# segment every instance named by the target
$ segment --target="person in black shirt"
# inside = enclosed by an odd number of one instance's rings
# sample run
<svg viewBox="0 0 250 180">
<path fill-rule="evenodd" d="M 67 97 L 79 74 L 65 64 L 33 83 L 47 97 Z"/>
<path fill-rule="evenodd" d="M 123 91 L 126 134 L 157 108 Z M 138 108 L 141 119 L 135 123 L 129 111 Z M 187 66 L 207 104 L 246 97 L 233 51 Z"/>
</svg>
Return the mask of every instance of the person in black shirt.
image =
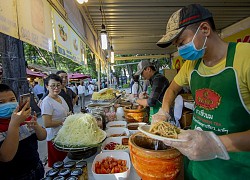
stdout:
<svg viewBox="0 0 250 180">
<path fill-rule="evenodd" d="M 73 113 L 74 113 L 74 109 L 73 108 L 76 103 L 77 99 L 78 99 L 78 95 L 73 92 L 70 88 L 67 88 L 67 85 L 68 77 L 66 72 L 62 70 L 59 71 L 58 70 L 56 74 L 59 75 L 62 79 L 62 88 L 60 93 L 58 94 L 63 97 L 69 107 L 69 110 Z M 41 100 L 42 100 L 48 95 L 48 91 L 47 91 L 44 96 L 43 96 Z M 40 101 L 39 104 L 41 103 Z"/>
<path fill-rule="evenodd" d="M 153 115 L 158 112 L 161 106 L 165 92 L 169 86 L 169 82 L 167 78 L 158 72 L 154 66 L 150 61 L 146 60 L 139 62 L 137 69 L 138 71 L 134 74 L 137 75 L 141 75 L 145 80 L 149 80 L 151 88 L 150 87 L 151 91 L 148 96 L 147 94 L 146 96 L 146 92 L 142 92 L 139 96 L 139 98 L 135 97 L 132 101 L 145 107 L 150 107 L 150 123 Z"/>
</svg>

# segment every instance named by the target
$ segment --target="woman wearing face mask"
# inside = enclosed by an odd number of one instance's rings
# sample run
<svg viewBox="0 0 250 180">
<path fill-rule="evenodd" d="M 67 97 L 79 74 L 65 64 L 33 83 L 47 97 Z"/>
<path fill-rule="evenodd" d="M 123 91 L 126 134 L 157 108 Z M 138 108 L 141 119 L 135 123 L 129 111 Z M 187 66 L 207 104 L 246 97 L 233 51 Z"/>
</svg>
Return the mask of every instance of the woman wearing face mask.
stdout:
<svg viewBox="0 0 250 180">
<path fill-rule="evenodd" d="M 43 141 L 46 137 L 46 130 L 39 125 L 38 124 L 35 116 L 28 122 L 24 121 L 29 117 L 31 112 L 31 108 L 27 109 L 28 103 L 19 111 L 18 105 L 14 91 L 8 86 L 4 84 L 0 84 L 0 179 L 23 179 L 35 180 L 43 178 L 44 174 L 44 169 L 39 157 L 38 151 L 38 145 L 37 140 Z"/>
<path fill-rule="evenodd" d="M 67 154 L 66 152 L 58 151 L 54 146 L 52 142 L 52 140 L 56 135 L 62 126 L 65 119 L 68 116 L 69 112 L 69 108 L 66 102 L 63 97 L 62 98 L 59 94 L 61 90 L 62 83 L 62 79 L 58 75 L 54 74 L 50 74 L 46 79 L 45 82 L 46 88 L 47 88 L 49 92 L 48 96 L 46 96 L 42 102 L 41 107 L 41 112 L 45 127 L 46 127 L 47 134 L 48 160 L 48 166 L 51 167 L 55 162 L 59 161 L 63 161 Z"/>
<path fill-rule="evenodd" d="M 185 163 L 185 179 L 248 179 L 250 172 L 250 94 L 250 43 L 228 43 L 223 41 L 216 32 L 212 14 L 206 9 L 200 5 L 196 4 L 191 4 L 173 13 L 168 22 L 166 34 L 158 43 L 159 46 L 166 47 L 172 44 L 177 46 L 179 53 L 186 61 L 174 79 L 164 96 L 162 108 L 152 120 L 156 120 L 160 117 L 167 117 L 171 105 L 176 96 L 183 86 L 189 85 L 195 104 L 193 115 L 191 130 L 183 131 L 179 137 L 187 142 L 164 141 L 165 144 L 176 148 L 190 160 Z"/>
</svg>

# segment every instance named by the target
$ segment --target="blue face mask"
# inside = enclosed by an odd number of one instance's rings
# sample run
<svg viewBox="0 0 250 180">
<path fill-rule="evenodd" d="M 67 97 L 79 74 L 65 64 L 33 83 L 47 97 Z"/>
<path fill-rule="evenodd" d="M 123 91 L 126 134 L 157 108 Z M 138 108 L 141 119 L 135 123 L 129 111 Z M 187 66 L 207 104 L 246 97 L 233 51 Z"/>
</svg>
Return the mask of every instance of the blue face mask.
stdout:
<svg viewBox="0 0 250 180">
<path fill-rule="evenodd" d="M 18 104 L 17 102 L 9 102 L 1 104 L 0 105 L 0 118 L 10 118 L 15 109 L 17 108 Z"/>
<path fill-rule="evenodd" d="M 202 48 L 198 50 L 196 48 L 194 42 L 193 42 L 196 35 L 200 27 L 199 26 L 191 42 L 188 43 L 179 47 L 178 48 L 179 55 L 184 59 L 189 60 L 196 60 L 203 57 L 205 52 L 205 45 L 207 38 L 208 37 L 206 37 Z"/>
</svg>

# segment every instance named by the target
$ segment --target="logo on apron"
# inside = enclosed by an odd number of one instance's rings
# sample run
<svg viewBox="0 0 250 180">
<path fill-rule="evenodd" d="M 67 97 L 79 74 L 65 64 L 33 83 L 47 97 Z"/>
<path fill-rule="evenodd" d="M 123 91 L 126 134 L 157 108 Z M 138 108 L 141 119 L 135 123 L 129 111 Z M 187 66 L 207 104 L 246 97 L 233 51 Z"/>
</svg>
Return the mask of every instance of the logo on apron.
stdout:
<svg viewBox="0 0 250 180">
<path fill-rule="evenodd" d="M 212 90 L 207 88 L 202 88 L 204 89 L 200 89 L 196 90 L 195 102 L 197 106 L 199 106 L 207 110 L 213 110 L 217 108 L 220 104 L 221 100 L 221 96 L 219 94 Z"/>
</svg>

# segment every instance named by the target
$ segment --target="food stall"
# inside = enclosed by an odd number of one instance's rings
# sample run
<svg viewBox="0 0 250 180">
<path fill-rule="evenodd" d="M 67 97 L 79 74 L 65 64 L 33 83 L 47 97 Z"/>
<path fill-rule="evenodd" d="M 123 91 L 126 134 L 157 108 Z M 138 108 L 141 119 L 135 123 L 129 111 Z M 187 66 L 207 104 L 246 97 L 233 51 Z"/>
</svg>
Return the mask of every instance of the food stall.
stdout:
<svg viewBox="0 0 250 180">
<path fill-rule="evenodd" d="M 150 125 L 148 125 L 148 114 L 144 107 L 141 107 L 136 104 L 131 104 L 128 100 L 128 95 L 124 92 L 118 91 L 110 88 L 106 88 L 93 94 L 92 101 L 88 106 L 88 113 L 80 113 L 68 116 L 65 121 L 62 127 L 53 141 L 56 148 L 69 153 L 64 162 L 56 162 L 50 170 L 46 174 L 45 178 L 72 179 L 76 178 L 80 179 L 101 180 L 132 179 L 130 180 L 151 179 L 174 179 L 179 175 L 182 164 L 182 155 L 178 150 L 164 145 L 162 141 L 159 141 L 145 134 L 149 131 Z"/>
</svg>

